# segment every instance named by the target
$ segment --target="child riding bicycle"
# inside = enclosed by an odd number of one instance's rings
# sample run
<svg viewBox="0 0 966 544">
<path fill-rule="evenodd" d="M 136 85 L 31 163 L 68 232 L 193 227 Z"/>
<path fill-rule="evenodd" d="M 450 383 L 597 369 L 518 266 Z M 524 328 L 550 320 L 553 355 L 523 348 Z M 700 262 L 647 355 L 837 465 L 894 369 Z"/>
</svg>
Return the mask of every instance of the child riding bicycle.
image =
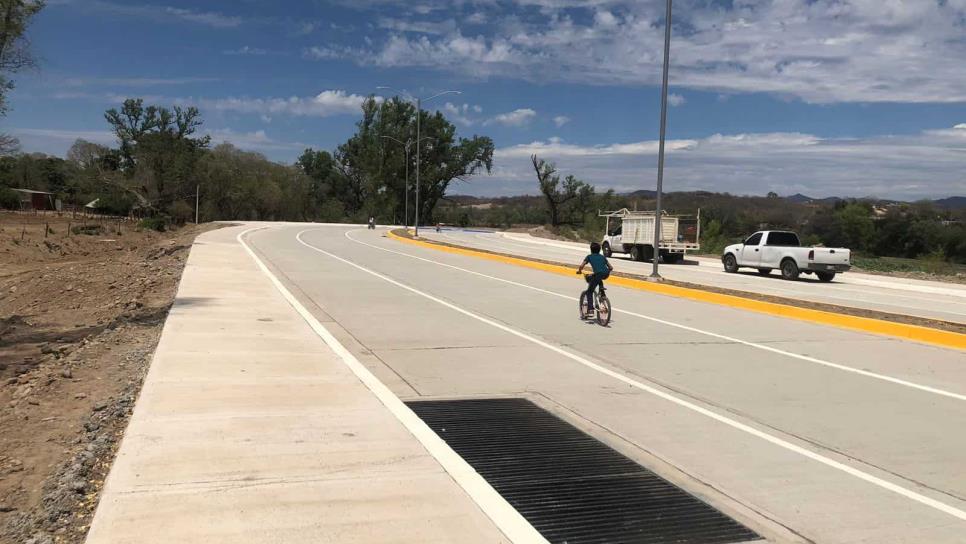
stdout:
<svg viewBox="0 0 966 544">
<path fill-rule="evenodd" d="M 596 288 L 604 282 L 608 277 L 613 268 L 606 258 L 601 253 L 601 244 L 594 242 L 589 245 L 591 253 L 584 258 L 576 273 L 581 274 L 585 266 L 590 265 L 594 273 L 588 276 L 588 287 L 586 294 L 589 312 L 593 314 L 593 295 Z"/>
</svg>

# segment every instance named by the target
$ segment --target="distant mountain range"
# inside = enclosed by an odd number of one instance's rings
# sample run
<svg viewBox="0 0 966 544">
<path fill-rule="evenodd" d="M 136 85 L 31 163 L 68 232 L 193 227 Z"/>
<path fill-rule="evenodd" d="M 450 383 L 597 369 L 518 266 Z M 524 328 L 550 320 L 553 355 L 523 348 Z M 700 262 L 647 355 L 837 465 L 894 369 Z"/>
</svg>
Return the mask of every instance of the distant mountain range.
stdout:
<svg viewBox="0 0 966 544">
<path fill-rule="evenodd" d="M 784 198 L 790 202 L 799 203 L 816 203 L 833 204 L 844 199 L 839 197 L 813 198 L 799 193 Z M 966 197 L 962 196 L 953 196 L 947 198 L 932 200 L 931 202 L 938 207 L 946 209 L 959 209 L 966 208 Z M 870 201 L 881 204 L 894 204 L 906 202 L 898 200 L 884 199 L 873 197 L 864 197 L 856 200 L 861 200 Z"/>
<path fill-rule="evenodd" d="M 471 205 L 486 202 L 498 203 L 502 201 L 511 201 L 519 199 L 536 199 L 543 198 L 538 195 L 528 195 L 516 197 L 476 197 L 465 195 L 447 195 L 447 200 L 456 202 L 461 205 Z M 813 198 L 803 194 L 799 193 L 790 196 L 782 197 L 786 201 L 799 204 L 813 203 L 830 205 L 846 199 L 839 197 Z M 945 209 L 956 210 L 966 208 L 966 196 L 954 196 L 946 198 L 933 200 L 931 202 L 938 207 Z M 657 193 L 652 190 L 638 190 L 629 193 L 625 193 L 620 196 L 644 199 L 654 199 Z M 885 199 L 874 197 L 864 197 L 856 200 L 868 201 L 882 205 L 902 203 L 905 201 Z M 707 191 L 694 191 L 685 193 L 697 196 L 714 196 L 720 194 Z"/>
</svg>

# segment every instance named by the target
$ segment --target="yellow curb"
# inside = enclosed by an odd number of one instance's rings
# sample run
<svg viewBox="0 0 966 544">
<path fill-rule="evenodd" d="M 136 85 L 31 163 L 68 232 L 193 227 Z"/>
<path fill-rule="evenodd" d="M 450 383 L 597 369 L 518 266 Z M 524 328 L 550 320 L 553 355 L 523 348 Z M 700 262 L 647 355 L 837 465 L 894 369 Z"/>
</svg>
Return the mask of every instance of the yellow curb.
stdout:
<svg viewBox="0 0 966 544">
<path fill-rule="evenodd" d="M 962 350 L 966 349 L 966 335 L 950 331 L 946 331 L 919 326 L 803 308 L 729 295 L 617 276 L 610 276 L 609 284 L 702 302 L 726 306 L 759 313 L 897 338 Z M 538 262 L 526 259 L 493 254 L 474 250 L 454 247 L 401 237 L 390 231 L 387 235 L 391 239 L 440 251 L 479 258 L 573 277 L 575 268 Z"/>
</svg>

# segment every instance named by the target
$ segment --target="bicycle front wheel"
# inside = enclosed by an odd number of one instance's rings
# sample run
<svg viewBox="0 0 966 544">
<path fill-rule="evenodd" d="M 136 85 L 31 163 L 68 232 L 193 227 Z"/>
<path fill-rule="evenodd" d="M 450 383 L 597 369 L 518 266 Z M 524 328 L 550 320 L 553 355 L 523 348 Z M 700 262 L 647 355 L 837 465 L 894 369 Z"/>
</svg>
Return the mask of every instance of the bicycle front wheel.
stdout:
<svg viewBox="0 0 966 544">
<path fill-rule="evenodd" d="M 611 305 L 608 298 L 605 296 L 600 296 L 598 303 L 599 307 L 597 313 L 597 323 L 602 326 L 607 326 L 611 318 Z"/>
</svg>

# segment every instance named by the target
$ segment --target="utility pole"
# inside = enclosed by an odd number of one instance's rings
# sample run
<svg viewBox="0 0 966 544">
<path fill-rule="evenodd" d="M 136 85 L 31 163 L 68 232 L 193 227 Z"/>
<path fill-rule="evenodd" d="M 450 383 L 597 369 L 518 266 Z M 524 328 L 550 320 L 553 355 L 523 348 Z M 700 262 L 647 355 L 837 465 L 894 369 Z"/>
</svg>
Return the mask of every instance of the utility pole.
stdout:
<svg viewBox="0 0 966 544">
<path fill-rule="evenodd" d="M 669 57 L 671 33 L 672 0 L 667 0 L 666 11 L 665 39 L 664 54 L 660 130 L 657 185 L 656 192 L 656 199 L 654 237 L 652 260 L 653 265 L 651 278 L 660 279 L 659 268 L 659 250 L 662 233 L 662 196 L 667 112 Z"/>
<path fill-rule="evenodd" d="M 195 224 L 199 224 L 199 207 L 200 185 L 196 184 L 196 195 L 195 218 Z"/>
</svg>

